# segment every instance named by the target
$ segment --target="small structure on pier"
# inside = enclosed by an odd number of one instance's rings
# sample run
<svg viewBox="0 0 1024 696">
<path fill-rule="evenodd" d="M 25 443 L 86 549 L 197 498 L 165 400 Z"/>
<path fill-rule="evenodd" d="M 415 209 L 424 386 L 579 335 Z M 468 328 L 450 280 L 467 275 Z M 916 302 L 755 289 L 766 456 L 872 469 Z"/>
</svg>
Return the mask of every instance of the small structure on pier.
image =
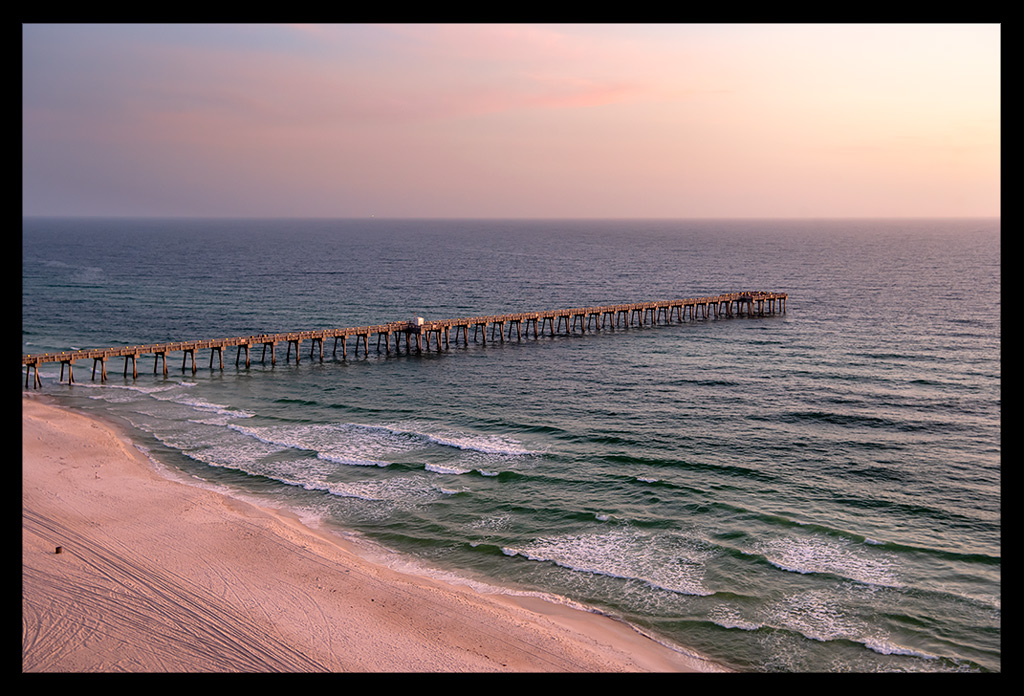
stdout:
<svg viewBox="0 0 1024 696">
<path fill-rule="evenodd" d="M 167 376 L 167 352 L 182 351 L 182 372 L 190 358 L 192 374 L 197 371 L 195 350 L 210 350 L 209 369 L 213 369 L 215 354 L 218 359 L 219 369 L 223 370 L 223 348 L 236 346 L 236 368 L 244 349 L 246 368 L 250 366 L 249 346 L 263 344 L 261 362 L 265 362 L 268 347 L 272 366 L 276 365 L 275 346 L 280 342 L 287 342 L 286 363 L 290 361 L 294 345 L 296 365 L 300 360 L 300 345 L 303 340 L 311 341 L 310 360 L 317 356 L 323 363 L 323 343 L 325 338 L 334 338 L 334 357 L 340 340 L 343 360 L 347 359 L 346 340 L 355 336 L 355 354 L 358 355 L 361 341 L 364 356 L 369 355 L 369 337 L 376 333 L 378 353 L 383 340 L 385 352 L 390 353 L 390 338 L 394 335 L 396 352 L 400 352 L 400 339 L 404 333 L 407 353 L 415 340 L 415 351 L 429 350 L 434 342 L 438 351 L 449 348 L 450 329 L 454 328 L 456 345 L 461 334 L 465 346 L 469 344 L 468 327 L 473 326 L 474 342 L 481 334 L 483 343 L 487 343 L 487 325 L 491 326 L 491 341 L 497 334 L 500 341 L 511 338 L 514 326 L 517 340 L 522 340 L 525 321 L 527 338 L 532 324 L 535 339 L 544 335 L 546 328 L 550 336 L 616 328 L 676 321 L 742 316 L 763 316 L 785 311 L 788 294 L 777 292 L 754 291 L 669 301 L 610 305 L 539 312 L 516 313 L 434 321 L 428 321 L 418 316 L 407 322 L 394 322 L 370 326 L 247 336 L 207 340 L 23 355 L 23 364 L 26 368 L 25 388 L 29 386 L 30 377 L 34 374 L 33 387 L 42 386 L 38 370 L 41 363 L 61 362 L 61 382 L 67 365 L 69 384 L 73 382 L 73 365 L 76 360 L 93 359 L 92 379 L 96 380 L 96 366 L 101 367 L 101 381 L 107 380 L 106 359 L 123 356 L 125 379 L 131 362 L 133 379 L 138 377 L 137 360 L 142 355 L 154 355 L 154 375 L 161 360 Z"/>
</svg>

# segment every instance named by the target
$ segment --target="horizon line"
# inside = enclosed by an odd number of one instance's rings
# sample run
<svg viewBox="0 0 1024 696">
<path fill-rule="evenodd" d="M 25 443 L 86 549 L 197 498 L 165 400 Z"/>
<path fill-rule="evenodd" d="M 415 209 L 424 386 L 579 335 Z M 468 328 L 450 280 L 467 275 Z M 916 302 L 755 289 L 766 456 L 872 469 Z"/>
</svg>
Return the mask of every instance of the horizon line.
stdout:
<svg viewBox="0 0 1024 696">
<path fill-rule="evenodd" d="M 124 219 L 181 220 L 375 220 L 393 221 L 398 220 L 476 220 L 499 221 L 665 221 L 700 220 L 930 220 L 983 219 L 990 220 L 1001 219 L 1001 214 L 947 215 L 800 215 L 732 216 L 516 216 L 456 216 L 434 215 L 411 216 L 343 215 L 332 216 L 264 215 L 179 215 L 137 214 L 23 214 L 21 218 L 72 219 Z"/>
</svg>

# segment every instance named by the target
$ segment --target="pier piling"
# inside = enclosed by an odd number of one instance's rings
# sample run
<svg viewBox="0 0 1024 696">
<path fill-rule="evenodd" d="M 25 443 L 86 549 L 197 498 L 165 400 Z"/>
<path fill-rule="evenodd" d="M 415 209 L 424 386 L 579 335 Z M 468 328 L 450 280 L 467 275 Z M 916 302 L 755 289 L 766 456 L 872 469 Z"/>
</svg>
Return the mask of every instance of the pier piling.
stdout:
<svg viewBox="0 0 1024 696">
<path fill-rule="evenodd" d="M 68 367 L 68 385 L 73 383 L 73 362 L 78 359 L 93 359 L 92 380 L 100 366 L 101 381 L 107 381 L 106 358 L 124 357 L 124 378 L 131 362 L 133 379 L 137 378 L 137 360 L 140 355 L 154 354 L 154 375 L 161 360 L 167 377 L 167 352 L 182 351 L 182 373 L 190 358 L 193 375 L 197 370 L 195 355 L 196 349 L 210 349 L 210 370 L 217 355 L 219 369 L 223 371 L 223 347 L 236 346 L 236 369 L 244 348 L 246 369 L 250 367 L 250 344 L 262 344 L 261 364 L 264 364 L 269 347 L 272 367 L 276 365 L 276 343 L 287 341 L 286 363 L 290 361 L 291 347 L 295 345 L 296 365 L 300 363 L 300 342 L 307 338 L 311 341 L 310 359 L 314 360 L 317 349 L 322 363 L 325 337 L 334 337 L 333 355 L 336 359 L 339 340 L 342 348 L 342 360 L 347 360 L 347 337 L 355 336 L 357 357 L 361 342 L 364 358 L 369 356 L 369 335 L 376 333 L 378 355 L 383 341 L 386 354 L 390 354 L 390 337 L 394 333 L 396 353 L 401 354 L 401 336 L 405 335 L 406 355 L 411 354 L 415 340 L 415 351 L 431 350 L 431 340 L 436 341 L 436 351 L 450 350 L 450 329 L 455 328 L 454 343 L 458 345 L 460 333 L 465 347 L 469 345 L 469 326 L 473 327 L 473 341 L 487 345 L 487 330 L 490 325 L 491 341 L 511 339 L 514 325 L 518 342 L 523 340 L 523 322 L 526 322 L 526 338 L 532 323 L 535 339 L 547 333 L 552 338 L 563 333 L 568 335 L 635 326 L 671 324 L 674 316 L 678 322 L 739 317 L 767 316 L 786 312 L 788 295 L 780 292 L 750 291 L 662 302 L 649 302 L 568 309 L 543 312 L 525 312 L 436 321 L 394 322 L 372 326 L 260 335 L 204 341 L 178 342 L 129 347 L 67 351 L 23 356 L 26 390 L 30 382 L 38 389 L 42 383 L 39 373 L 40 363 L 61 362 L 60 382 L 64 380 L 64 365 Z"/>
</svg>

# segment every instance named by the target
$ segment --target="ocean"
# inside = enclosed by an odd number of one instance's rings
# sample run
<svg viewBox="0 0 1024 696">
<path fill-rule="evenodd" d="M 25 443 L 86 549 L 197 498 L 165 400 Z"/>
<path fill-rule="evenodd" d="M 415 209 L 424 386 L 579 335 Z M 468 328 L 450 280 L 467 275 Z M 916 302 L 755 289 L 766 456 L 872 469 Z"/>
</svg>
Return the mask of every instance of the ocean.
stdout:
<svg viewBox="0 0 1024 696">
<path fill-rule="evenodd" d="M 766 316 L 696 319 L 558 335 L 451 344 L 447 350 L 384 352 L 333 354 L 328 340 L 323 363 L 303 341 L 298 365 L 279 345 L 274 366 L 256 346 L 248 368 L 225 348 L 223 371 L 201 350 L 195 374 L 170 353 L 167 377 L 144 356 L 136 379 L 117 357 L 107 362 L 108 380 L 91 379 L 92 360 L 76 363 L 75 384 L 59 381 L 60 363 L 43 365 L 41 392 L 68 406 L 127 424 L 139 447 L 175 475 L 279 508 L 358 541 L 384 562 L 483 588 L 544 596 L 618 617 L 666 644 L 680 646 L 733 670 L 761 672 L 1000 672 L 1001 668 L 1000 220 L 760 220 L 24 219 L 22 241 L 22 351 L 31 353 L 225 337 L 685 298 L 748 290 L 787 292 L 786 311 Z"/>
</svg>

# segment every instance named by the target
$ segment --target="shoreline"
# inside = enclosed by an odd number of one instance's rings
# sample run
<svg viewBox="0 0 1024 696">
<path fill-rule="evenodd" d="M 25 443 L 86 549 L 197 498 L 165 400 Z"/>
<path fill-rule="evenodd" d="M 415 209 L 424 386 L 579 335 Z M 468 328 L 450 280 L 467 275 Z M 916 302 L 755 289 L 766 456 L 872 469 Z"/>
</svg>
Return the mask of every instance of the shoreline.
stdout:
<svg viewBox="0 0 1024 696">
<path fill-rule="evenodd" d="M 309 527 L 287 511 L 276 511 L 163 475 L 117 426 L 24 394 L 22 398 L 22 611 L 22 672 L 726 672 L 714 663 L 675 650 L 610 617 L 530 595 L 484 593 L 428 575 L 401 571 L 368 560 L 341 537 Z"/>
</svg>

